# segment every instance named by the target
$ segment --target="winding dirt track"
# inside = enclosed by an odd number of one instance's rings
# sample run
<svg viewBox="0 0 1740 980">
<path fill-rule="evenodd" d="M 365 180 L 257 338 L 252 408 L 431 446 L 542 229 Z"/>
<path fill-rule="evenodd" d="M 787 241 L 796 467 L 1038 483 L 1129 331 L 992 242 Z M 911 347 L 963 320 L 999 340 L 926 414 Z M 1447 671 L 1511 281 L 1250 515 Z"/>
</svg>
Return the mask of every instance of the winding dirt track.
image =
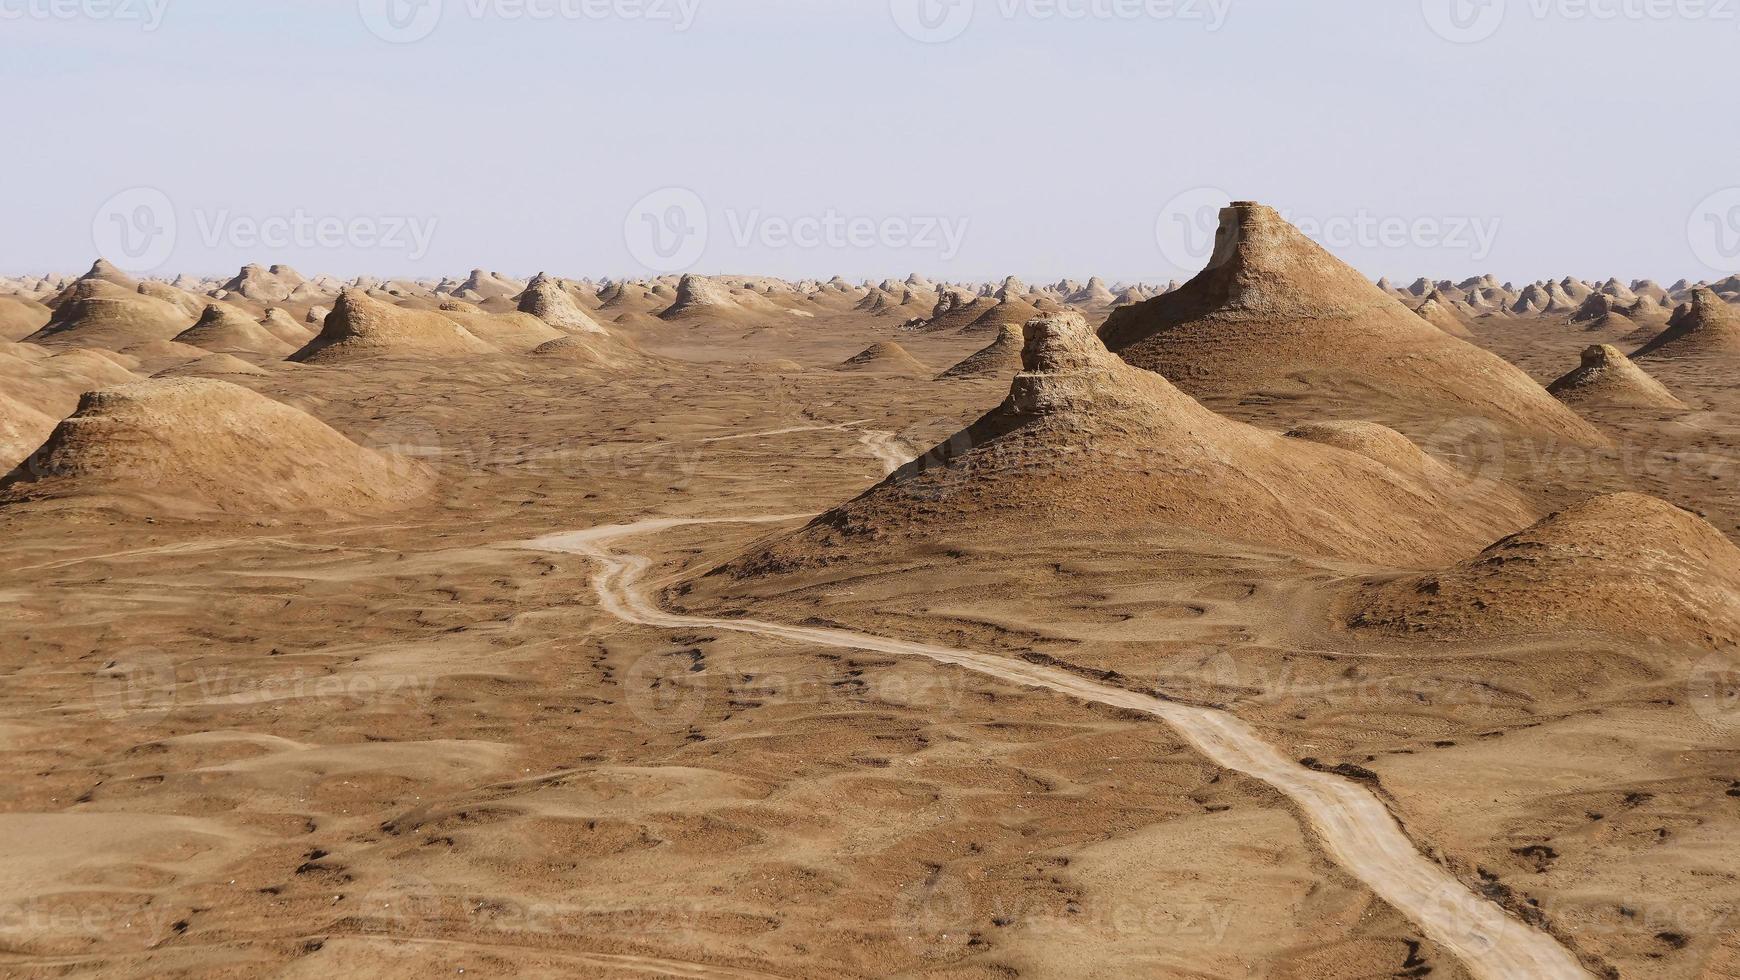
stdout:
<svg viewBox="0 0 1740 980">
<path fill-rule="evenodd" d="M 668 629 L 708 628 L 766 636 L 796 643 L 927 658 L 1023 686 L 1047 689 L 1085 701 L 1133 710 L 1159 718 L 1217 765 L 1263 781 L 1289 797 L 1307 818 L 1324 850 L 1340 865 L 1416 924 L 1426 935 L 1458 957 L 1473 974 L 1485 978 L 1587 978 L 1591 975 L 1552 937 L 1529 926 L 1469 890 L 1445 870 L 1422 855 L 1378 799 L 1354 781 L 1302 767 L 1269 744 L 1252 728 L 1227 712 L 1179 704 L 1086 680 L 1072 674 L 1003 657 L 840 630 L 795 626 L 749 619 L 726 620 L 669 613 L 656 606 L 640 583 L 651 560 L 610 549 L 620 539 L 691 525 L 785 523 L 811 514 L 709 519 L 658 519 L 548 536 L 521 546 L 528 549 L 583 555 L 599 563 L 593 584 L 603 609 L 625 623 Z"/>
</svg>

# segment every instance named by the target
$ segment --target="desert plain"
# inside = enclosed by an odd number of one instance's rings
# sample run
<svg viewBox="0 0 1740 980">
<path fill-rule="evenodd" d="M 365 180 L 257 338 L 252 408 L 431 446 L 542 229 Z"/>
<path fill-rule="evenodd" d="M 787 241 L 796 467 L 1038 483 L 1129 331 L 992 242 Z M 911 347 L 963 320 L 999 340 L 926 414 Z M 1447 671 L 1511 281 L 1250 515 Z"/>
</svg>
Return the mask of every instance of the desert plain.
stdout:
<svg viewBox="0 0 1740 980">
<path fill-rule="evenodd" d="M 788 281 L 742 274 L 603 281 L 484 272 L 438 281 L 341 280 L 252 265 L 229 279 L 137 279 L 101 260 L 84 275 L 0 279 L 0 928 L 0 973 L 7 976 L 1186 977 L 1740 977 L 1740 280 L 1370 281 L 1259 203 L 1226 208 L 1214 252 L 1189 283 Z"/>
</svg>

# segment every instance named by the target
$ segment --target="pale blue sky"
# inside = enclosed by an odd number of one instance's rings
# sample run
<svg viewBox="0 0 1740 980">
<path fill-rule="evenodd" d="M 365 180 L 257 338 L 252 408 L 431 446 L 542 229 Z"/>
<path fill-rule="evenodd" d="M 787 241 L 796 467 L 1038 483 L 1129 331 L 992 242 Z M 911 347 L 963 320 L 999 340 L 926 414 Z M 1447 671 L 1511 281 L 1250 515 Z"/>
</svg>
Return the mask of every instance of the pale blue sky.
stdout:
<svg viewBox="0 0 1740 980">
<path fill-rule="evenodd" d="M 387 44 L 365 28 L 357 0 L 102 0 L 166 4 L 161 23 L 33 14 L 75 0 L 0 0 L 0 81 L 14 120 L 0 160 L 0 272 L 77 270 L 95 253 L 93 223 L 117 192 L 159 188 L 175 208 L 174 249 L 155 272 L 227 273 L 246 261 L 287 262 L 308 273 L 461 274 L 474 265 L 518 274 L 619 275 L 647 271 L 624 232 L 637 201 L 663 187 L 689 188 L 705 204 L 710 235 L 691 268 L 784 275 L 1165 279 L 1185 274 L 1156 241 L 1155 223 L 1167 201 L 1199 187 L 1263 201 L 1314 221 L 1368 217 L 1427 229 L 1388 244 L 1347 232 L 1330 245 L 1370 275 L 1717 277 L 1687 223 L 1711 194 L 1740 183 L 1740 139 L 1728 99 L 1740 80 L 1740 22 L 1676 17 L 1661 21 L 1582 19 L 1517 0 L 1492 38 L 1458 45 L 1434 34 L 1419 0 L 1230 0 L 1225 24 L 1211 32 L 1200 19 L 1054 19 L 1029 0 L 977 0 L 972 23 L 953 41 L 919 44 L 896 27 L 889 0 L 684 0 L 698 4 L 693 25 L 608 18 L 515 20 L 513 3 L 451 0 L 430 37 Z M 234 223 L 302 215 L 433 225 L 425 255 L 402 242 L 239 247 Z M 875 242 L 798 247 L 778 237 L 778 224 L 833 215 L 962 230 L 958 249 L 900 247 L 879 230 Z M 1714 265 L 1740 250 L 1725 232 Z"/>
</svg>

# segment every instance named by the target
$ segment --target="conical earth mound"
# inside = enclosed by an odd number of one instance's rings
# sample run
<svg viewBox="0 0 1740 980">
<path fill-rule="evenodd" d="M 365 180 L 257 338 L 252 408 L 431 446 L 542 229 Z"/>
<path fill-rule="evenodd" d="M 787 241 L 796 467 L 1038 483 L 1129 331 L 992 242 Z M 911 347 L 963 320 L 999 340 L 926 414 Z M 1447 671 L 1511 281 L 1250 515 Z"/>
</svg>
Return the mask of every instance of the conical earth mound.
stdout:
<svg viewBox="0 0 1740 980">
<path fill-rule="evenodd" d="M 964 334 L 988 334 L 1000 332 L 1003 328 L 1011 326 L 1020 329 L 1029 321 L 1045 312 L 1018 296 L 1000 289 L 999 294 L 1004 297 L 962 328 L 960 332 Z"/>
<path fill-rule="evenodd" d="M 1023 328 L 1007 324 L 991 344 L 964 359 L 943 373 L 939 379 L 947 380 L 977 378 L 1007 378 L 1019 372 L 1022 368 Z"/>
<path fill-rule="evenodd" d="M 1214 254 L 1206 270 L 1179 289 L 1137 306 L 1115 309 L 1100 332 L 1108 347 L 1131 363 L 1174 379 L 1193 396 L 1238 398 L 1254 394 L 1328 394 L 1325 410 L 1355 412 L 1380 420 L 1481 416 L 1507 428 L 1596 446 L 1607 441 L 1521 371 L 1500 358 L 1433 327 L 1298 231 L 1270 207 L 1242 201 L 1223 210 Z M 1362 393 L 1356 405 L 1342 400 L 1339 393 L 1353 389 Z"/>
<path fill-rule="evenodd" d="M 152 378 L 242 376 L 268 376 L 270 372 L 228 353 L 213 353 L 200 358 L 163 369 L 153 374 Z"/>
<path fill-rule="evenodd" d="M 1620 493 L 1586 500 L 1495 543 L 1475 558 L 1442 571 L 1365 586 L 1343 598 L 1342 614 L 1350 627 L 1433 638 L 1544 634 L 1575 630 L 1713 646 L 1740 642 L 1740 549 L 1707 522 L 1658 498 L 1636 493 Z"/>
<path fill-rule="evenodd" d="M 16 399 L 0 392 L 0 467 L 9 471 L 42 444 L 55 427 L 55 419 Z"/>
<path fill-rule="evenodd" d="M 1415 314 L 1449 335 L 1464 339 L 1472 338 L 1473 334 L 1456 310 L 1441 292 L 1434 290 L 1415 310 Z"/>
<path fill-rule="evenodd" d="M 443 304 L 440 310 L 441 314 L 459 324 L 474 336 L 500 351 L 520 353 L 528 351 L 543 343 L 563 337 L 564 333 L 537 317 L 517 311 L 503 313 L 471 312 L 461 309 L 449 309 L 453 304 Z"/>
<path fill-rule="evenodd" d="M 403 309 L 372 298 L 359 288 L 344 289 L 316 338 L 291 356 L 290 360 L 314 363 L 340 363 L 353 359 L 383 356 L 408 357 L 454 357 L 493 353 L 495 349 L 452 320 L 438 312 Z"/>
<path fill-rule="evenodd" d="M 1676 312 L 1666 329 L 1633 354 L 1634 358 L 1717 357 L 1730 358 L 1740 356 L 1740 313 L 1709 288 L 1699 287 L 1693 291 L 1689 303 Z"/>
<path fill-rule="evenodd" d="M 282 358 L 297 350 L 294 346 L 275 335 L 262 324 L 238 312 L 215 305 L 208 305 L 197 323 L 173 338 L 174 342 L 191 345 L 217 353 L 253 353 Z"/>
<path fill-rule="evenodd" d="M 1373 458 L 1383 452 L 1408 457 L 1394 446 L 1407 440 L 1378 426 L 1346 436 L 1361 452 L 1269 432 L 1215 414 L 1152 372 L 1132 367 L 1106 351 L 1079 313 L 1062 313 L 1034 320 L 1026 326 L 1022 373 L 1015 378 L 1009 398 L 990 413 L 862 495 L 725 568 L 742 576 L 851 559 L 858 550 L 883 542 L 984 534 L 1115 533 L 1163 528 L 1265 545 L 1300 553 L 1384 564 L 1412 565 L 1427 555 L 1449 560 L 1472 553 L 1484 540 L 1531 521 L 1536 514 L 1506 487 L 1436 470 L 1424 479 L 1418 469 Z"/>
<path fill-rule="evenodd" d="M 608 367 L 617 367 L 643 356 L 636 348 L 610 336 L 600 336 L 582 333 L 564 336 L 541 344 L 529 352 L 534 358 L 592 364 Z"/>
<path fill-rule="evenodd" d="M 285 511 L 355 512 L 404 503 L 427 492 L 432 475 L 417 463 L 363 448 L 308 414 L 242 387 L 218 380 L 185 378 L 143 381 L 84 394 L 76 413 L 59 424 L 43 446 L 0 482 L 0 504 L 75 499 L 147 513 L 195 514 L 214 511 L 253 516 Z"/>
<path fill-rule="evenodd" d="M 518 311 L 539 318 L 552 327 L 565 333 L 604 335 L 605 331 L 556 280 L 539 273 L 533 278 L 519 298 Z"/>
<path fill-rule="evenodd" d="M 0 393 L 56 421 L 76 409 L 79 397 L 85 392 L 141 380 L 137 374 L 113 360 L 116 355 L 78 347 L 45 357 L 36 356 L 43 349 L 21 345 L 0 345 Z"/>
<path fill-rule="evenodd" d="M 78 280 L 63 294 L 52 319 L 38 331 L 27 338 L 29 342 L 48 345 L 101 347 L 114 350 L 142 342 L 171 339 L 190 326 L 190 318 L 177 306 L 99 277 Z"/>
<path fill-rule="evenodd" d="M 52 318 L 53 313 L 45 306 L 34 300 L 12 295 L 0 295 L 0 341 L 17 341 L 29 336 L 47 324 Z"/>
<path fill-rule="evenodd" d="M 1583 352 L 1580 365 L 1551 384 L 1548 389 L 1553 396 L 1571 406 L 1590 405 L 1684 410 L 1688 407 L 1659 382 L 1625 356 L 1616 346 L 1602 344 L 1589 347 Z"/>
<path fill-rule="evenodd" d="M 674 302 L 657 316 L 666 321 L 701 319 L 734 321 L 745 319 L 749 313 L 736 300 L 727 287 L 704 277 L 690 274 L 682 276 L 676 289 Z"/>
<path fill-rule="evenodd" d="M 295 320 L 281 308 L 274 307 L 267 309 L 259 324 L 274 336 L 298 349 L 313 339 L 316 333 Z"/>
<path fill-rule="evenodd" d="M 139 285 L 134 279 L 105 259 L 97 259 L 86 273 L 66 286 L 45 303 L 51 308 L 56 309 L 65 301 L 73 296 L 80 283 L 95 282 L 103 282 L 117 287 L 124 292 L 137 292 Z"/>
<path fill-rule="evenodd" d="M 841 364 L 840 370 L 873 373 L 888 373 L 912 376 L 929 376 L 934 369 L 927 368 L 895 341 L 876 343 Z"/>
</svg>

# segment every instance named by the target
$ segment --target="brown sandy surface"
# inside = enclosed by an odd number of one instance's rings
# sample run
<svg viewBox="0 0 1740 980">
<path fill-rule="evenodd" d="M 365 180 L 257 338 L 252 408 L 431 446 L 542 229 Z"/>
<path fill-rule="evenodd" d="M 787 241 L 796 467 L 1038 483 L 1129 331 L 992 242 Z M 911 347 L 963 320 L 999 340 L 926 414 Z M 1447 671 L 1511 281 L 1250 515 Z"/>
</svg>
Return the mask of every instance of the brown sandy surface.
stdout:
<svg viewBox="0 0 1740 980">
<path fill-rule="evenodd" d="M 367 310 L 318 359 L 224 379 L 320 422 L 360 450 L 414 460 L 435 475 L 431 491 L 367 513 L 305 515 L 261 501 L 175 518 L 173 484 L 155 513 L 86 498 L 0 506 L 9 559 L 0 575 L 0 848 L 0 975 L 528 975 L 639 976 L 1465 976 L 1463 965 L 1331 857 L 1295 805 L 1264 783 L 1220 769 L 1154 719 L 924 661 L 724 631 L 626 626 L 598 605 L 586 557 L 524 549 L 542 535 L 646 519 L 823 513 L 996 408 L 1011 393 L 1008 375 L 948 382 L 835 368 L 874 343 L 896 343 L 921 365 L 953 365 L 984 347 L 990 332 L 912 331 L 844 302 L 709 320 L 705 286 L 691 316 L 613 322 L 670 305 L 632 294 L 589 315 L 622 335 L 548 351 L 402 357 L 401 340 L 458 326 L 444 313 Z M 1740 742 L 1714 650 L 1682 634 L 1644 638 L 1591 623 L 1427 635 L 1347 627 L 1342 605 L 1359 590 L 1452 566 L 1539 517 L 1598 493 L 1635 489 L 1696 511 L 1724 536 L 1740 530 L 1732 455 L 1740 445 L 1740 406 L 1720 363 L 1682 357 L 1648 365 L 1691 412 L 1593 406 L 1584 413 L 1614 444 L 1583 448 L 1405 410 L 1355 387 L 1327 414 L 1310 398 L 1200 397 L 1205 408 L 1263 427 L 1301 459 L 1333 458 L 1350 473 L 1445 466 L 1433 486 L 1505 479 L 1509 526 L 1406 556 L 1333 551 L 1174 522 L 1057 528 L 1019 519 L 936 529 L 850 560 L 741 577 L 708 573 L 788 537 L 803 524 L 688 526 L 634 540 L 667 604 L 728 619 L 749 615 L 969 648 L 1234 711 L 1290 755 L 1373 790 L 1426 853 L 1482 896 L 1547 931 L 1597 973 L 1688 978 L 1740 973 Z M 1562 318 L 1470 322 L 1478 341 L 1545 383 L 1573 368 L 1590 337 Z M 1376 418 L 1438 454 L 1425 460 L 1371 430 L 1312 426 L 1326 418 Z M 61 380 L 33 388 L 71 415 Z"/>
</svg>

